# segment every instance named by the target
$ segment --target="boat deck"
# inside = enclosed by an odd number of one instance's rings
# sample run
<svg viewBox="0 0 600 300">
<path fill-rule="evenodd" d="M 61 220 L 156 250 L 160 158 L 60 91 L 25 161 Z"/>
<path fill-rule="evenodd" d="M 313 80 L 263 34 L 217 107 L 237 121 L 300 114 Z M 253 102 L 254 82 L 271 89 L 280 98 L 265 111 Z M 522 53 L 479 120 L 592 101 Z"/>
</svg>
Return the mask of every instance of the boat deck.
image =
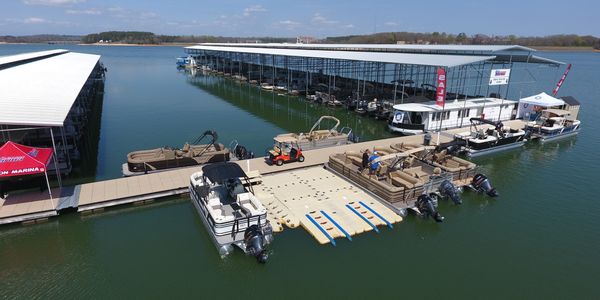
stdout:
<svg viewBox="0 0 600 300">
<path fill-rule="evenodd" d="M 62 193 L 60 198 L 51 199 L 46 192 L 10 193 L 5 200 L 0 197 L 0 224 L 30 221 L 57 215 L 60 210 L 68 208 L 76 208 L 78 212 L 87 213 L 100 211 L 108 207 L 132 203 L 138 204 L 153 201 L 157 198 L 187 193 L 190 175 L 200 169 L 196 166 L 143 175 L 107 180 L 83 184 L 72 187 L 64 187 L 60 192 L 57 190 L 52 193 L 58 195 Z M 413 136 L 405 136 L 326 148 L 304 151 L 306 160 L 302 163 L 295 162 L 278 166 L 267 165 L 263 157 L 240 161 L 236 161 L 243 169 L 254 177 L 254 181 L 260 180 L 260 176 L 280 172 L 284 173 L 297 169 L 323 165 L 327 162 L 331 154 L 349 151 L 358 151 L 379 146 L 400 143 L 409 143 L 420 144 L 424 141 L 422 134 Z M 445 131 L 440 134 L 440 142 L 447 142 L 452 140 L 454 134 L 465 130 L 466 127 Z M 525 123 L 520 120 L 504 122 L 512 128 L 523 128 Z M 437 142 L 437 135 L 432 135 L 432 143 Z"/>
</svg>

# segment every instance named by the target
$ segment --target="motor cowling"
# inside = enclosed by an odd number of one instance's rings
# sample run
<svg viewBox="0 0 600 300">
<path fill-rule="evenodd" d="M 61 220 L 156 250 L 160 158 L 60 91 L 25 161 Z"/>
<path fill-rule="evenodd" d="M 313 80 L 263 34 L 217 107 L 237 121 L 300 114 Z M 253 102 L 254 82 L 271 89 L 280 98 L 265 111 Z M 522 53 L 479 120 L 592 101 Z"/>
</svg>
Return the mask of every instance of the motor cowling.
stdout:
<svg viewBox="0 0 600 300">
<path fill-rule="evenodd" d="M 476 174 L 474 177 L 471 185 L 472 185 L 474 189 L 480 192 L 485 192 L 488 196 L 493 197 L 497 197 L 499 194 L 493 186 L 492 186 L 488 177 L 483 174 Z"/>
<path fill-rule="evenodd" d="M 241 145 L 237 145 L 234 150 L 234 153 L 237 159 L 241 160 L 254 158 L 254 153 L 251 151 L 250 151 L 245 147 Z"/>
<path fill-rule="evenodd" d="M 455 185 L 453 184 L 448 180 L 444 180 L 440 185 L 438 189 L 439 192 L 442 197 L 449 198 L 456 204 L 462 204 L 462 201 L 457 189 Z"/>
<path fill-rule="evenodd" d="M 429 216 L 433 218 L 437 222 L 443 222 L 444 218 L 437 210 L 437 202 L 433 196 L 429 194 L 423 194 L 417 198 L 417 207 L 425 216 Z"/>
<path fill-rule="evenodd" d="M 246 248 L 246 253 L 256 258 L 258 262 L 262 263 L 266 263 L 268 258 L 268 254 L 266 248 L 267 242 L 263 233 L 258 225 L 252 225 L 248 228 L 247 228 L 244 234 L 244 241 Z"/>
</svg>

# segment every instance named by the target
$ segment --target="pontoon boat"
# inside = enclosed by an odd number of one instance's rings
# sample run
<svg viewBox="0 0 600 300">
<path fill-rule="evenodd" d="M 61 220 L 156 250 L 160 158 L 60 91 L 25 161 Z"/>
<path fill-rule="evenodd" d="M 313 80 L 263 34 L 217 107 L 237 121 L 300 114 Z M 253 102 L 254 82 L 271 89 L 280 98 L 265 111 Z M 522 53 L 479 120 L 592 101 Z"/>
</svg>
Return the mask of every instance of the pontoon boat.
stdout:
<svg viewBox="0 0 600 300">
<path fill-rule="evenodd" d="M 464 142 L 463 150 L 465 151 L 468 156 L 476 156 L 489 153 L 516 148 L 524 145 L 525 139 L 525 131 L 518 129 L 512 129 L 506 126 L 504 126 L 502 122 L 495 122 L 479 118 L 471 118 L 470 121 L 471 124 L 469 132 L 463 132 L 455 135 L 455 140 Z M 484 124 L 492 125 L 492 128 L 479 128 Z"/>
<path fill-rule="evenodd" d="M 144 174 L 163 171 L 174 168 L 184 167 L 216 162 L 228 161 L 230 157 L 230 151 L 223 144 L 217 143 L 218 136 L 216 132 L 208 130 L 192 144 L 186 143 L 181 149 L 165 146 L 165 147 L 148 150 L 143 150 L 131 152 L 127 156 L 127 163 L 123 164 L 122 171 L 124 176 L 131 176 Z M 203 139 L 209 137 L 212 139 L 208 144 L 199 144 Z"/>
<path fill-rule="evenodd" d="M 308 150 L 333 146 L 348 144 L 356 141 L 356 138 L 352 132 L 352 129 L 348 127 L 343 127 L 340 131 L 336 131 L 340 123 L 339 119 L 331 116 L 321 116 L 312 127 L 308 133 L 293 133 L 281 134 L 274 137 L 275 144 L 295 142 L 303 151 Z M 320 128 L 322 120 L 332 120 L 337 123 L 330 129 L 321 130 Z"/>
<path fill-rule="evenodd" d="M 204 166 L 201 171 L 191 175 L 189 188 L 192 201 L 215 245 L 222 258 L 233 252 L 234 245 L 249 255 L 256 257 L 259 262 L 265 263 L 268 257 L 266 246 L 272 242 L 273 238 L 271 225 L 267 220 L 267 211 L 254 194 L 252 187 L 245 172 L 235 163 L 225 162 Z"/>
</svg>

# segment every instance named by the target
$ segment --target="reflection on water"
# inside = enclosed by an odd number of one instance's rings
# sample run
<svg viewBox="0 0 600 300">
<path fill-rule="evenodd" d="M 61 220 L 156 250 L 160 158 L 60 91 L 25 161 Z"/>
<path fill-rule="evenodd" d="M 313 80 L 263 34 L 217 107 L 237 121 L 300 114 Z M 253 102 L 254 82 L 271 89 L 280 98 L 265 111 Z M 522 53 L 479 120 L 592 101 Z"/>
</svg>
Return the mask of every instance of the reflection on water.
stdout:
<svg viewBox="0 0 600 300">
<path fill-rule="evenodd" d="M 391 137 L 392 135 L 387 129 L 385 121 L 367 117 L 360 116 L 353 112 L 341 107 L 332 107 L 306 101 L 302 98 L 288 95 L 281 95 L 268 91 L 264 91 L 256 86 L 200 72 L 196 72 L 191 74 L 186 72 L 188 82 L 229 103 L 249 113 L 290 132 L 303 132 L 308 131 L 315 121 L 322 115 L 333 115 L 341 121 L 340 127 L 350 127 L 363 141 Z"/>
</svg>

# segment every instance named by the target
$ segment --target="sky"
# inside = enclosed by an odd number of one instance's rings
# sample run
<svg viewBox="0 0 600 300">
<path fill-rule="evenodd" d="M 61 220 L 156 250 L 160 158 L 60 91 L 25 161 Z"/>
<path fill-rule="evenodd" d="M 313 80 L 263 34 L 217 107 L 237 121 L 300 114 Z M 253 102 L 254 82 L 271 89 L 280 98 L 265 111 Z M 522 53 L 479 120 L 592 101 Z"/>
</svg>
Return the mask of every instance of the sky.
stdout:
<svg viewBox="0 0 600 300">
<path fill-rule="evenodd" d="M 600 1 L 592 0 L 543 1 L 539 0 L 483 0 L 479 1 L 457 0 L 387 0 L 338 1 L 326 0 L 291 1 L 283 0 L 248 1 L 234 0 L 173 0 L 169 1 L 149 0 L 0 0 L 0 35 L 63 34 L 79 35 L 114 30 L 150 31 L 159 34 L 186 35 L 213 35 L 246 37 L 253 36 L 275 36 L 280 37 L 311 36 L 319 38 L 330 36 L 396 31 L 423 32 L 436 32 L 499 35 L 542 36 L 554 34 L 575 34 L 600 36 Z"/>
</svg>

